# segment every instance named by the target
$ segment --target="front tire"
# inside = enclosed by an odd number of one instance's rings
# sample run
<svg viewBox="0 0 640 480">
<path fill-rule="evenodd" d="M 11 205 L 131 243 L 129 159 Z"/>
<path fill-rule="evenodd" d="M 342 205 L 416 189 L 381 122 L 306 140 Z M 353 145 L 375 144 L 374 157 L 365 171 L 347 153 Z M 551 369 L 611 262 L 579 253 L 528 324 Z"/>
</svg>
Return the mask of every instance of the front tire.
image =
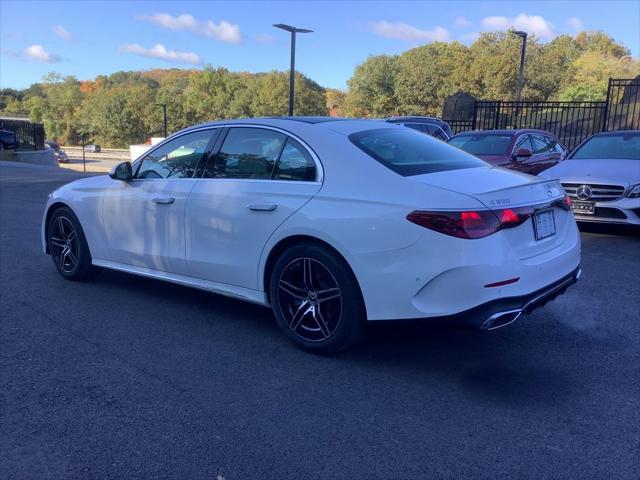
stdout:
<svg viewBox="0 0 640 480">
<path fill-rule="evenodd" d="M 75 214 L 68 207 L 60 207 L 54 211 L 47 227 L 47 241 L 50 255 L 59 273 L 68 280 L 79 281 L 89 278 L 96 270 L 93 266 L 89 249 L 83 230 Z"/>
<path fill-rule="evenodd" d="M 356 278 L 344 260 L 328 249 L 316 244 L 309 243 L 296 245 L 285 251 L 275 263 L 270 280 L 270 298 L 274 314 L 281 330 L 302 349 L 317 353 L 333 353 L 343 350 L 357 342 L 362 337 L 366 316 L 364 304 Z"/>
</svg>

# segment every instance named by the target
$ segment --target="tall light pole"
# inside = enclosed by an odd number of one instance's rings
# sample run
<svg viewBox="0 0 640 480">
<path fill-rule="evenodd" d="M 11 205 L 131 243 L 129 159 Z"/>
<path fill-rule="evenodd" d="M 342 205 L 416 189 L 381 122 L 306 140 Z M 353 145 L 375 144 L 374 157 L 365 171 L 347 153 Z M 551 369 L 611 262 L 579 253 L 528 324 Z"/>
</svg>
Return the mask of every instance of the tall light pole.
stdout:
<svg viewBox="0 0 640 480">
<path fill-rule="evenodd" d="M 290 72 L 289 101 L 289 116 L 293 116 L 294 112 L 294 94 L 295 72 L 295 51 L 296 33 L 309 33 L 313 32 L 312 30 L 299 28 L 284 24 L 274 24 L 273 26 L 291 33 L 291 49 Z"/>
<path fill-rule="evenodd" d="M 520 64 L 520 68 L 518 81 L 516 95 L 516 102 L 519 102 L 521 100 L 521 96 L 524 83 L 524 72 L 525 62 L 526 48 L 527 38 L 528 34 L 523 31 L 513 31 L 514 34 L 522 38 L 522 42 Z"/>
</svg>

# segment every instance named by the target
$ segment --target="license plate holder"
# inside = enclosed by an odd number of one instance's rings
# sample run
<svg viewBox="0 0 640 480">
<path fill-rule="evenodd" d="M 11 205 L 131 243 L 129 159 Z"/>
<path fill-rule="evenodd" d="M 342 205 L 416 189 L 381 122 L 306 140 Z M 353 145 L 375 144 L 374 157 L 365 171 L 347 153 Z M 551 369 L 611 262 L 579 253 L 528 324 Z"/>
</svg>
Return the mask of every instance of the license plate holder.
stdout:
<svg viewBox="0 0 640 480">
<path fill-rule="evenodd" d="M 572 201 L 571 207 L 574 214 L 587 215 L 594 215 L 595 211 L 595 202 L 583 201 L 579 201 L 575 200 L 577 201 Z"/>
<path fill-rule="evenodd" d="M 546 209 L 534 213 L 533 220 L 535 238 L 539 241 L 552 236 L 556 234 L 555 216 L 553 209 Z"/>
</svg>

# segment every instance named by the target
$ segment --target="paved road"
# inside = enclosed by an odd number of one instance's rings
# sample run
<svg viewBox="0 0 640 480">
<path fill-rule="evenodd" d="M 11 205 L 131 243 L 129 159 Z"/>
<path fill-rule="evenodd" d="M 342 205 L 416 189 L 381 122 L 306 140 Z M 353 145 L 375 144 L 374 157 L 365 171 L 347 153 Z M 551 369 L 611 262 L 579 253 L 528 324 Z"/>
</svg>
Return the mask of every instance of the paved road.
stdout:
<svg viewBox="0 0 640 480">
<path fill-rule="evenodd" d="M 108 271 L 89 284 L 63 281 L 39 248 L 38 227 L 47 193 L 79 175 L 65 170 L 5 166 L 0 166 L 0 316 L 0 478 L 154 478 L 251 479 L 499 478 L 636 479 L 640 473 L 640 308 L 640 239 L 584 232 L 584 278 L 565 295 L 515 326 L 488 333 L 435 329 L 424 326 L 379 326 L 372 331 L 369 342 L 336 358 L 317 357 L 297 350 L 279 333 L 268 310 L 207 293 Z"/>
</svg>

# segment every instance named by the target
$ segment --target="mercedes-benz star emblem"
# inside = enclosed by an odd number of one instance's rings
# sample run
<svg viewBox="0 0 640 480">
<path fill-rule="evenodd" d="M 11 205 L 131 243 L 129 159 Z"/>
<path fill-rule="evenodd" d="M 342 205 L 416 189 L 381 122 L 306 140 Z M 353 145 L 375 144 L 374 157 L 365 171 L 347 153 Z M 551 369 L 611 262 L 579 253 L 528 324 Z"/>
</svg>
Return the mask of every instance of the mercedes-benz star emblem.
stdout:
<svg viewBox="0 0 640 480">
<path fill-rule="evenodd" d="M 547 184 L 545 186 L 546 193 L 548 197 L 552 197 L 553 196 L 553 192 L 551 186 Z"/>
<path fill-rule="evenodd" d="M 581 200 L 587 200 L 591 197 L 592 193 L 592 188 L 588 185 L 582 185 L 577 188 L 576 193 L 577 198 Z"/>
</svg>

